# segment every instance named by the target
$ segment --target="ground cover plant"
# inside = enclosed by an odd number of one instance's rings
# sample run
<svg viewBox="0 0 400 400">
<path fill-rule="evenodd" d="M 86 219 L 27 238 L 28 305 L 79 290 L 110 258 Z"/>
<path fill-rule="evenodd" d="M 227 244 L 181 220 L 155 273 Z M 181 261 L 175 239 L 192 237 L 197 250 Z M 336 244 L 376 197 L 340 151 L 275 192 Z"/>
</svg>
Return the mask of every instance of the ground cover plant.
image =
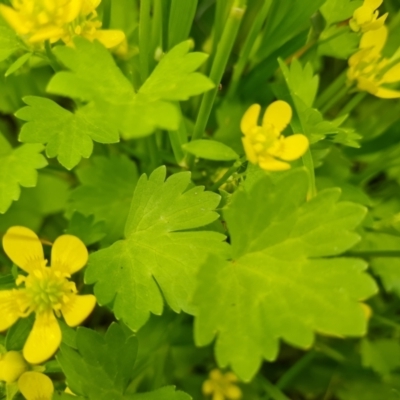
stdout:
<svg viewBox="0 0 400 400">
<path fill-rule="evenodd" d="M 126 400 L 400 400 L 400 23 L 400 0 L 1 0 L 0 5 L 0 331 L 0 398 L 36 400 L 60 399 Z"/>
</svg>

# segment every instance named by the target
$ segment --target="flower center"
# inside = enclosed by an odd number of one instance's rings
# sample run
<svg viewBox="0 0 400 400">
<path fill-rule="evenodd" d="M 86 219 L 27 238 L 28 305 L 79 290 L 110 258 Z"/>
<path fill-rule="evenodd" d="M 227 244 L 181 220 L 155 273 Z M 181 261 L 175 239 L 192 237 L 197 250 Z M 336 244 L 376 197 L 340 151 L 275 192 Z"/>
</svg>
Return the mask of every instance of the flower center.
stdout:
<svg viewBox="0 0 400 400">
<path fill-rule="evenodd" d="M 29 304 L 31 311 L 37 312 L 41 312 L 53 310 L 57 313 L 62 307 L 66 303 L 70 300 L 72 294 L 77 292 L 75 284 L 67 280 L 64 274 L 50 267 L 41 266 L 32 270 L 32 271 L 27 277 L 22 280 L 25 282 L 25 292 L 29 300 Z"/>
<path fill-rule="evenodd" d="M 280 135 L 273 126 L 267 127 L 268 128 L 258 126 L 251 132 L 250 136 L 253 147 L 257 155 L 264 155 L 269 154 L 274 155 L 281 147 L 281 140 Z"/>
</svg>

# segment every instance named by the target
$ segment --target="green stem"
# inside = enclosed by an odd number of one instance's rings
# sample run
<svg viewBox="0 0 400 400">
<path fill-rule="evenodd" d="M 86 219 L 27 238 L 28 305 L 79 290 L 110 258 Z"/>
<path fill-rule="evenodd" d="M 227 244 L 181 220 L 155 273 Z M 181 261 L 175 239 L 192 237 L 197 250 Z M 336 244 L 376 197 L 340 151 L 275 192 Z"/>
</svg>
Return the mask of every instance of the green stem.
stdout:
<svg viewBox="0 0 400 400">
<path fill-rule="evenodd" d="M 103 12 L 102 25 L 102 29 L 108 29 L 110 28 L 111 16 L 111 0 L 105 0 L 107 1 L 103 1 Z"/>
<path fill-rule="evenodd" d="M 147 137 L 146 140 L 146 145 L 150 160 L 150 167 L 149 172 L 152 172 L 155 168 L 159 166 L 159 155 L 158 148 L 156 140 L 156 136 L 157 135 L 153 134 L 152 135 Z"/>
<path fill-rule="evenodd" d="M 211 68 L 210 77 L 215 84 L 215 88 L 204 94 L 202 100 L 191 140 L 197 140 L 201 138 L 205 130 L 218 89 L 219 84 L 221 80 L 234 44 L 245 10 L 244 0 L 236 0 L 232 8 L 231 8 L 227 23 L 223 32 L 221 40 L 218 46 L 216 54 Z M 193 166 L 194 158 L 195 156 L 191 155 L 188 158 L 188 163 L 191 168 Z"/>
<path fill-rule="evenodd" d="M 313 361 L 316 355 L 316 351 L 311 351 L 306 354 L 286 371 L 276 383 L 276 387 L 282 390 L 286 388 L 309 364 Z"/>
<path fill-rule="evenodd" d="M 309 148 L 302 158 L 303 164 L 307 171 L 309 176 L 309 181 L 308 200 L 309 200 L 316 196 L 317 192 L 316 187 L 315 175 L 314 166 L 313 160 L 310 148 Z"/>
<path fill-rule="evenodd" d="M 322 343 L 318 343 L 314 346 L 315 350 L 320 352 L 339 363 L 342 363 L 346 361 L 346 357 L 344 357 L 341 353 L 334 349 Z"/>
<path fill-rule="evenodd" d="M 379 316 L 374 314 L 372 314 L 372 319 L 377 320 L 375 321 L 379 322 L 384 325 L 390 326 L 397 329 L 400 329 L 400 324 L 397 323 L 392 321 L 391 320 L 384 317 Z"/>
<path fill-rule="evenodd" d="M 338 116 L 342 116 L 348 114 L 365 98 L 367 94 L 367 92 L 360 92 L 358 93 L 350 99 L 350 100 L 342 109 L 338 115 Z"/>
<path fill-rule="evenodd" d="M 61 69 L 56 58 L 53 53 L 51 47 L 49 40 L 45 41 L 45 51 L 48 58 L 48 61 L 52 69 L 56 72 L 60 71 Z"/>
<path fill-rule="evenodd" d="M 379 251 L 360 251 L 350 252 L 346 253 L 346 256 L 357 257 L 363 257 L 367 258 L 372 257 L 400 257 L 400 251 L 392 250 L 383 250 Z"/>
<path fill-rule="evenodd" d="M 278 387 L 272 384 L 269 380 L 264 377 L 260 375 L 259 379 L 263 387 L 271 399 L 275 400 L 290 400 Z"/>
<path fill-rule="evenodd" d="M 323 114 L 324 114 L 328 111 L 336 104 L 345 97 L 348 91 L 348 87 L 344 86 L 335 95 L 331 97 L 329 101 L 323 106 L 320 108 L 320 112 Z"/>
<path fill-rule="evenodd" d="M 273 0 L 265 0 L 265 1 L 260 11 L 255 19 L 248 35 L 241 51 L 238 61 L 234 67 L 232 79 L 230 83 L 229 89 L 227 95 L 228 98 L 233 96 L 235 93 L 241 77 L 248 61 L 249 56 L 253 47 L 257 37 L 269 13 Z"/>
<path fill-rule="evenodd" d="M 139 35 L 140 66 L 140 70 L 142 85 L 148 77 L 149 73 L 149 56 L 150 52 L 151 30 L 151 20 L 150 16 L 151 6 L 151 0 L 141 0 L 140 7 Z"/>
<path fill-rule="evenodd" d="M 225 183 L 241 166 L 246 159 L 245 155 L 244 157 L 241 158 L 235 161 L 235 162 L 225 173 L 219 180 L 214 183 L 210 189 L 211 191 L 215 191 Z"/>
<path fill-rule="evenodd" d="M 320 109 L 322 107 L 337 93 L 345 86 L 346 80 L 346 69 L 317 97 L 315 104 L 316 108 Z"/>
<path fill-rule="evenodd" d="M 179 102 L 177 105 L 180 115 L 180 123 L 177 131 L 169 131 L 168 134 L 169 138 L 177 164 L 182 166 L 186 166 L 185 159 L 185 154 L 182 149 L 183 144 L 187 143 L 187 133 L 185 124 L 180 107 Z"/>
</svg>

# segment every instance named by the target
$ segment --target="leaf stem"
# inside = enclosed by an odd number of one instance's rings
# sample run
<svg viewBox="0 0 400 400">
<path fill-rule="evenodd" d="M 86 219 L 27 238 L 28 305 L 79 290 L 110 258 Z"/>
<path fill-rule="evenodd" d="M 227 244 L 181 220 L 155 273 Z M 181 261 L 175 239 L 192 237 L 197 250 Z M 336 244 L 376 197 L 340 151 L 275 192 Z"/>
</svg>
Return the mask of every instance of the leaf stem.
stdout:
<svg viewBox="0 0 400 400">
<path fill-rule="evenodd" d="M 148 77 L 149 73 L 149 58 L 151 35 L 151 21 L 150 17 L 151 5 L 151 0 L 141 0 L 140 5 L 140 11 L 139 34 L 140 70 L 142 85 Z"/>
<path fill-rule="evenodd" d="M 310 351 L 302 357 L 284 373 L 278 381 L 275 386 L 282 390 L 286 388 L 293 380 L 300 373 L 313 361 L 316 355 L 316 351 Z"/>
<path fill-rule="evenodd" d="M 303 155 L 302 160 L 303 164 L 306 169 L 309 176 L 309 184 L 308 197 L 307 195 L 308 200 L 309 200 L 316 196 L 317 193 L 315 177 L 315 173 L 313 160 L 310 148 L 308 148 L 307 152 Z"/>
<path fill-rule="evenodd" d="M 372 318 L 378 322 L 379 322 L 384 325 L 390 326 L 392 327 L 400 330 L 400 324 L 392 321 L 389 319 L 378 315 L 372 314 Z"/>
<path fill-rule="evenodd" d="M 234 164 L 226 171 L 224 175 L 211 186 L 210 190 L 213 191 L 217 191 L 219 187 L 220 187 L 238 170 L 246 159 L 246 157 L 244 156 L 237 160 L 236 160 Z"/>
<path fill-rule="evenodd" d="M 367 92 L 363 91 L 364 92 L 359 92 L 354 96 L 353 96 L 350 100 L 342 109 L 339 113 L 338 116 L 342 116 L 346 114 L 348 114 L 365 98 L 367 94 Z"/>
<path fill-rule="evenodd" d="M 346 78 L 346 69 L 317 97 L 315 105 L 320 110 L 322 106 L 323 108 L 327 102 L 345 86 Z"/>
<path fill-rule="evenodd" d="M 52 51 L 50 43 L 48 40 L 46 40 L 44 46 L 45 44 L 45 51 L 48 58 L 48 61 L 50 65 L 54 72 L 57 72 L 61 70 L 57 60 Z"/>
<path fill-rule="evenodd" d="M 236 0 L 232 7 L 220 41 L 218 45 L 216 54 L 212 66 L 210 74 L 210 79 L 216 84 L 215 88 L 205 93 L 202 99 L 199 112 L 196 121 L 192 137 L 192 140 L 198 140 L 203 136 L 212 108 L 218 89 L 219 84 L 221 80 L 235 41 L 245 10 L 245 0 Z M 188 155 L 188 163 L 191 168 L 194 162 L 194 155 Z"/>
<path fill-rule="evenodd" d="M 177 164 L 182 166 L 186 166 L 185 159 L 185 154 L 182 149 L 182 145 L 188 142 L 186 128 L 179 102 L 177 105 L 180 115 L 180 121 L 179 125 L 178 130 L 174 131 L 168 131 L 168 135 Z"/>
<path fill-rule="evenodd" d="M 235 93 L 241 77 L 248 61 L 248 59 L 257 37 L 269 13 L 272 4 L 272 0 L 265 0 L 263 5 L 261 9 L 255 19 L 248 35 L 240 53 L 239 59 L 235 65 L 233 70 L 233 74 L 227 94 L 227 98 L 232 97 Z"/>
<path fill-rule="evenodd" d="M 341 100 L 345 97 L 348 91 L 348 87 L 344 86 L 334 95 L 330 98 L 330 99 L 325 105 L 320 108 L 320 112 L 323 114 L 324 114 L 328 111 Z"/>
<path fill-rule="evenodd" d="M 264 376 L 260 375 L 259 378 L 262 385 L 265 390 L 271 399 L 275 400 L 290 400 L 278 387 L 274 385 L 267 379 Z"/>
</svg>

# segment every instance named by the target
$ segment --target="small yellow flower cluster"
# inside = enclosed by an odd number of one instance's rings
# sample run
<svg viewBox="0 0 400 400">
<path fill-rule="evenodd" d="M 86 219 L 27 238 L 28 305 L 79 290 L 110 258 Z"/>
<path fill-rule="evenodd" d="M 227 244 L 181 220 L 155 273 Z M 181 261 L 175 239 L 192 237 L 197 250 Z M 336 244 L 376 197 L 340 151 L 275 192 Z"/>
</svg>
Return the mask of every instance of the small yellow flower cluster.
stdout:
<svg viewBox="0 0 400 400">
<path fill-rule="evenodd" d="M 382 5 L 383 0 L 364 0 L 363 5 L 355 10 L 352 18 L 349 22 L 350 28 L 357 32 L 361 31 L 363 34 L 360 41 L 359 50 L 349 58 L 349 68 L 347 72 L 348 84 L 350 86 L 355 83 L 358 90 L 367 92 L 379 98 L 400 98 L 400 91 L 384 86 L 386 84 L 394 84 L 400 81 L 400 63 L 396 63 L 395 59 L 388 59 L 382 56 L 382 51 L 386 43 L 388 33 L 388 29 L 384 24 L 389 13 L 387 13 L 378 18 L 379 14 L 377 8 Z"/>
<path fill-rule="evenodd" d="M 301 157 L 307 151 L 309 144 L 307 137 L 302 134 L 295 134 L 288 137 L 282 136 L 282 133 L 291 120 L 292 116 L 292 109 L 288 103 L 279 100 L 274 102 L 268 106 L 264 114 L 261 126 L 257 125 L 261 109 L 260 105 L 254 104 L 246 111 L 241 121 L 241 130 L 244 135 L 242 139 L 243 145 L 248 159 L 252 164 L 257 164 L 266 171 L 281 171 L 290 169 L 290 164 L 284 161 L 293 161 Z"/>
<path fill-rule="evenodd" d="M 53 43 L 61 40 L 68 45 L 72 45 L 72 41 L 75 36 L 81 36 L 86 38 L 91 41 L 98 40 L 107 48 L 113 48 L 122 44 L 125 40 L 125 34 L 119 30 L 100 30 L 101 23 L 97 18 L 96 9 L 102 0 L 12 0 L 12 8 L 2 4 L 0 6 L 0 14 L 17 33 L 28 43 L 32 45 L 38 44 L 42 44 L 46 41 Z"/>
<path fill-rule="evenodd" d="M 96 303 L 96 298 L 92 295 L 78 295 L 75 283 L 68 280 L 72 274 L 80 270 L 87 263 L 88 255 L 86 247 L 77 237 L 70 235 L 63 235 L 57 238 L 52 247 L 51 256 L 52 263 L 50 267 L 46 267 L 42 245 L 37 235 L 28 228 L 17 226 L 9 229 L 3 237 L 3 249 L 12 261 L 27 274 L 18 276 L 16 283 L 21 288 L 0 291 L 0 331 L 4 331 L 10 327 L 19 319 L 35 313 L 35 322 L 23 349 L 24 358 L 31 364 L 39 364 L 50 358 L 57 350 L 61 342 L 61 330 L 56 318 L 63 316 L 67 325 L 74 327 L 82 323 L 92 311 Z"/>
<path fill-rule="evenodd" d="M 17 351 L 9 351 L 3 354 L 0 354 L 0 381 L 5 382 L 6 385 L 13 386 L 15 385 L 22 394 L 26 400 L 51 400 L 54 392 L 54 387 L 50 378 L 40 372 L 29 370 L 29 365 L 24 359 L 21 353 Z"/>
<path fill-rule="evenodd" d="M 218 369 L 213 369 L 209 375 L 209 379 L 204 382 L 202 388 L 203 394 L 207 396 L 212 396 L 211 399 L 214 400 L 238 400 L 242 398 L 242 393 L 240 389 L 236 384 L 238 380 L 235 374 L 228 372 L 224 374 Z"/>
<path fill-rule="evenodd" d="M 387 13 L 378 18 L 379 14 L 378 8 L 380 7 L 384 0 L 364 0 L 363 5 L 354 11 L 352 19 L 350 19 L 349 24 L 352 30 L 356 32 L 360 31 L 365 32 L 378 29 L 383 26 L 388 15 Z"/>
</svg>

